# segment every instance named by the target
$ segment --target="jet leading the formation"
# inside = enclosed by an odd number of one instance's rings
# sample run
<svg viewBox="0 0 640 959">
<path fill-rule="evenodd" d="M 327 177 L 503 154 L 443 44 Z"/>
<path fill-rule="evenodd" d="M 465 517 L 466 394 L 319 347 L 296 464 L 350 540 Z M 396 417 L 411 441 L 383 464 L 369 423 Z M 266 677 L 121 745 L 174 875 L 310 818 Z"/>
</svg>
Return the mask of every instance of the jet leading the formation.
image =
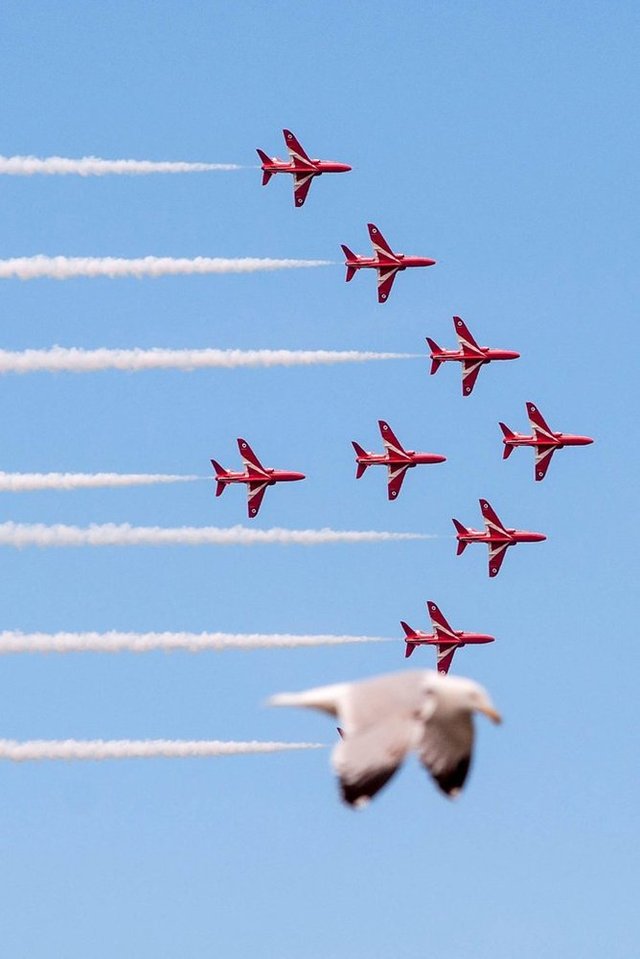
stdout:
<svg viewBox="0 0 640 959">
<path fill-rule="evenodd" d="M 371 258 L 354 254 L 347 246 L 341 245 L 345 256 L 346 276 L 346 283 L 351 280 L 358 269 L 375 269 L 378 274 L 378 302 L 383 303 L 387 300 L 397 273 L 413 267 L 426 267 L 435 265 L 436 261 L 430 258 L 407 255 L 393 252 L 377 227 L 369 222 L 368 227 L 369 234 L 373 247 L 374 254 Z"/>
<path fill-rule="evenodd" d="M 494 578 L 498 574 L 508 548 L 513 545 L 524 542 L 540 542 L 546 540 L 546 536 L 541 533 L 506 528 L 499 519 L 487 500 L 480 499 L 480 505 L 485 523 L 485 531 L 480 531 L 467 528 L 454 518 L 453 522 L 457 532 L 457 555 L 461 555 L 469 543 L 479 542 L 487 544 L 489 549 L 489 576 Z"/>
<path fill-rule="evenodd" d="M 217 482 L 215 495 L 220 497 L 227 485 L 237 483 L 247 484 L 248 500 L 248 518 L 254 518 L 258 513 L 267 487 L 272 486 L 279 482 L 289 482 L 305 479 L 305 474 L 298 472 L 286 471 L 263 467 L 245 439 L 238 438 L 237 443 L 245 468 L 245 472 L 233 472 L 225 469 L 215 460 L 211 460 Z"/>
<path fill-rule="evenodd" d="M 454 361 L 462 363 L 462 392 L 464 397 L 470 395 L 473 389 L 481 367 L 495 360 L 510 360 L 519 358 L 520 354 L 514 351 L 479 346 L 463 321 L 460 317 L 454 315 L 453 320 L 455 332 L 460 346 L 460 350 L 452 350 L 442 349 L 432 338 L 426 338 L 431 351 L 430 356 L 432 361 L 430 374 L 434 374 L 438 369 L 441 363 Z"/>
<path fill-rule="evenodd" d="M 437 647 L 437 671 L 446 674 L 449 670 L 456 650 L 468 644 L 484 644 L 496 641 L 494 636 L 486 634 L 467 632 L 452 629 L 436 604 L 432 601 L 428 601 L 427 606 L 430 616 L 434 632 L 431 634 L 413 630 L 406 622 L 401 621 L 401 625 L 405 633 L 405 658 L 410 657 L 417 646 L 422 645 L 433 645 Z"/>
<path fill-rule="evenodd" d="M 295 136 L 291 131 L 284 129 L 283 133 L 286 146 L 290 157 L 290 161 L 282 160 L 276 157 L 270 158 L 263 150 L 257 150 L 261 163 L 261 168 L 263 172 L 262 185 L 266 185 L 273 175 L 280 173 L 292 174 L 294 178 L 294 205 L 299 208 L 304 204 L 313 179 L 325 173 L 334 173 L 349 172 L 352 168 L 348 164 L 325 160 L 311 159 L 306 153 Z"/>
<path fill-rule="evenodd" d="M 544 479 L 554 452 L 567 446 L 582 446 L 592 444 L 594 440 L 590 437 L 552 431 L 534 404 L 527 401 L 526 407 L 532 431 L 532 436 L 512 432 L 503 422 L 499 423 L 503 436 L 504 449 L 502 458 L 507 459 L 515 447 L 521 446 L 529 446 L 535 449 L 534 477 L 537 482 Z"/>
<path fill-rule="evenodd" d="M 405 450 L 389 426 L 385 421 L 379 420 L 378 424 L 383 443 L 385 447 L 385 453 L 379 454 L 367 452 L 356 442 L 352 441 L 356 456 L 357 467 L 356 474 L 357 479 L 363 476 L 368 467 L 374 465 L 386 465 L 388 469 L 388 499 L 393 500 L 398 496 L 407 470 L 421 464 L 433 464 L 447 461 L 444 455 Z"/>
</svg>

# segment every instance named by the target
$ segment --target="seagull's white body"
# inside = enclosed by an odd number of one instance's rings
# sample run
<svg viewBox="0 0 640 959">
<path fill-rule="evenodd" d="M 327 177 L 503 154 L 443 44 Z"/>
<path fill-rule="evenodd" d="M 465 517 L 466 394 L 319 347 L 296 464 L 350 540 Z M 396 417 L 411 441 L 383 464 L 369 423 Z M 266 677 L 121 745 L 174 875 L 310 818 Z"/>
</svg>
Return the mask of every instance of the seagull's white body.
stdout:
<svg viewBox="0 0 640 959">
<path fill-rule="evenodd" d="M 339 779 L 344 800 L 350 805 L 365 805 L 393 775 L 409 752 L 415 751 L 441 790 L 448 796 L 456 796 L 464 784 L 470 764 L 474 737 L 473 716 L 474 711 L 483 712 L 495 722 L 501 721 L 485 689 L 471 680 L 443 675 L 431 670 L 420 670 L 385 675 L 357 682 L 336 684 L 299 693 L 277 695 L 270 700 L 270 705 L 307 707 L 325 711 L 339 720 L 341 737 L 332 754 L 332 762 Z"/>
</svg>

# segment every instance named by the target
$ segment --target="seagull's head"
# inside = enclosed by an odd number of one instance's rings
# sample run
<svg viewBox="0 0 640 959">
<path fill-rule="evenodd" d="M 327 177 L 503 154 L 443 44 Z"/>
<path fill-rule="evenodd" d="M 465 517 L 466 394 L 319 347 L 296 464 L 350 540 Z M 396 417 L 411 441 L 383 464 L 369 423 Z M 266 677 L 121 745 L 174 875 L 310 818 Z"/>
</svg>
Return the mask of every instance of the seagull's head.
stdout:
<svg viewBox="0 0 640 959">
<path fill-rule="evenodd" d="M 467 680 L 464 703 L 470 712 L 481 712 L 497 724 L 502 723 L 502 718 L 500 714 L 496 709 L 486 690 L 480 685 L 472 681 Z"/>
<path fill-rule="evenodd" d="M 479 712 L 484 714 L 495 723 L 501 723 L 502 719 L 486 690 L 479 684 L 472 680 L 456 676 L 436 674 L 435 679 L 436 685 L 433 690 L 436 694 L 440 707 L 453 712 L 460 711 L 470 713 Z"/>
</svg>

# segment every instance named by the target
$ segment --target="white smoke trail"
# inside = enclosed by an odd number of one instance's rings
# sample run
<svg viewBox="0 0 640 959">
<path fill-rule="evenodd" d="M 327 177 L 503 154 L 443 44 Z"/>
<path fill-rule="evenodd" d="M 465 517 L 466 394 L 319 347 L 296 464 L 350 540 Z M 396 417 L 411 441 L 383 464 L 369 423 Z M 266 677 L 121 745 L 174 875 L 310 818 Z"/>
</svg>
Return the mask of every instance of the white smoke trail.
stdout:
<svg viewBox="0 0 640 959">
<path fill-rule="evenodd" d="M 64 491 L 88 488 L 123 487 L 192 482 L 202 478 L 194 475 L 143 474 L 95 473 L 91 474 L 79 473 L 9 473 L 0 471 L 0 492 L 18 492 L 48 490 L 60 490 Z"/>
<path fill-rule="evenodd" d="M 58 653 L 62 654 L 84 652 L 113 653 L 126 652 L 143 653 L 157 650 L 198 652 L 211 650 L 218 651 L 230 649 L 249 650 L 280 648 L 295 648 L 393 642 L 395 640 L 378 637 L 342 635 L 243 634 L 223 633 L 154 632 L 138 633 L 111 631 L 104 633 L 90 632 L 78 633 L 62 632 L 50 634 L 46 633 L 25 633 L 18 631 L 2 631 L 0 635 L 0 655 L 24 653 Z"/>
<path fill-rule="evenodd" d="M 0 156 L 0 175 L 29 176 L 40 174 L 49 175 L 77 175 L 84 176 L 127 175 L 170 174 L 241 170 L 247 168 L 234 164 L 228 164 L 197 162 L 190 162 L 121 160 L 107 160 L 91 156 L 74 159 L 55 156 L 44 158 L 29 156 Z"/>
<path fill-rule="evenodd" d="M 0 350 L 0 373 L 61 372 L 91 372 L 109 369 L 115 369 L 132 372 L 154 369 L 172 368 L 187 371 L 206 368 L 225 368 L 327 365 L 414 358 L 413 354 L 383 353 L 360 351 L 296 350 L 180 349 L 111 349 L 103 348 L 91 350 L 55 346 L 51 349 L 16 351 Z"/>
<path fill-rule="evenodd" d="M 150 256 L 132 259 L 112 257 L 76 257 L 36 255 L 31 257 L 19 257 L 0 260 L 0 279 L 15 278 L 27 280 L 45 277 L 61 280 L 77 277 L 157 277 L 166 275 L 252 273 L 262 271 L 316 267 L 330 265 L 330 261 L 316 260 L 258 258 L 214 258 L 210 257 L 180 258 Z"/>
<path fill-rule="evenodd" d="M 231 546 L 236 545 L 250 546 L 267 544 L 311 546 L 338 543 L 360 543 L 430 539 L 435 537 L 429 534 L 376 531 L 343 531 L 326 528 L 317 530 L 302 530 L 275 528 L 263 530 L 237 526 L 229 528 L 205 527 L 181 527 L 177 528 L 137 527 L 126 524 L 94 524 L 85 528 L 65 525 L 25 524 L 6 522 L 0 525 L 0 545 L 20 548 L 28 546 L 47 547 L 159 546 L 176 545 L 196 546 L 207 545 Z"/>
<path fill-rule="evenodd" d="M 19 741 L 0 739 L 0 760 L 9 760 L 17 762 L 46 760 L 91 761 L 143 758 L 185 758 L 283 752 L 325 748 L 323 744 L 302 742 L 296 743 L 250 741 L 246 742 L 203 740 L 44 740 Z"/>
</svg>

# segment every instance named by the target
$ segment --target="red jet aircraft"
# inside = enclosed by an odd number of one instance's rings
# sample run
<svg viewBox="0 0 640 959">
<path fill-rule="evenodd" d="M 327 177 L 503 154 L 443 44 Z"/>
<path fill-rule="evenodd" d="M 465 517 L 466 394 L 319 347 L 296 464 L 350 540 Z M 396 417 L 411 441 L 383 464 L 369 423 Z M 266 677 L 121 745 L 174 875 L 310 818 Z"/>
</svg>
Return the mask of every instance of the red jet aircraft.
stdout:
<svg viewBox="0 0 640 959">
<path fill-rule="evenodd" d="M 258 148 L 257 152 L 262 162 L 261 168 L 263 172 L 262 185 L 266 185 L 272 176 L 279 173 L 285 173 L 292 174 L 294 178 L 294 203 L 295 207 L 301 207 L 304 203 L 314 177 L 320 176 L 324 173 L 338 173 L 351 171 L 352 167 L 347 164 L 310 158 L 291 131 L 284 129 L 283 133 L 286 145 L 290 158 L 290 162 L 275 157 L 271 158 L 263 151 Z"/>
<path fill-rule="evenodd" d="M 546 536 L 541 533 L 506 528 L 499 519 L 487 500 L 480 499 L 480 506 L 485 522 L 485 531 L 468 529 L 455 519 L 453 521 L 457 534 L 457 555 L 461 555 L 469 543 L 478 542 L 487 544 L 489 549 L 489 576 L 494 578 L 498 574 L 508 548 L 513 545 L 523 542 L 540 542 L 546 540 Z"/>
<path fill-rule="evenodd" d="M 356 456 L 357 467 L 356 478 L 363 476 L 367 468 L 372 465 L 386 465 L 388 469 L 388 499 L 393 500 L 398 496 L 407 470 L 421 464 L 431 464 L 444 462 L 447 458 L 441 454 L 422 453 L 411 450 L 405 450 L 389 426 L 385 421 L 379 420 L 378 424 L 383 443 L 385 447 L 385 453 L 381 454 L 370 453 L 366 451 L 356 442 L 352 441 Z"/>
<path fill-rule="evenodd" d="M 366 257 L 355 254 L 346 246 L 342 244 L 342 249 L 345 255 L 346 277 L 346 283 L 351 280 L 358 269 L 375 269 L 378 273 L 378 303 L 384 303 L 387 299 L 398 271 L 403 271 L 408 268 L 433 266 L 437 261 L 425 257 L 411 256 L 399 253 L 394 253 L 378 229 L 374 224 L 368 223 L 368 229 L 374 252 L 373 257 Z"/>
<path fill-rule="evenodd" d="M 405 633 L 405 640 L 406 644 L 405 657 L 410 657 L 417 645 L 435 645 L 437 649 L 437 671 L 443 673 L 448 673 L 456 650 L 468 644 L 486 644 L 494 641 L 496 637 L 486 634 L 466 632 L 452 629 L 436 604 L 432 601 L 428 601 L 427 605 L 433 628 L 433 634 L 413 630 L 406 622 L 402 621 L 401 625 Z"/>
<path fill-rule="evenodd" d="M 237 443 L 245 468 L 245 472 L 233 472 L 225 469 L 215 460 L 210 460 L 216 475 L 216 496 L 220 496 L 227 485 L 235 483 L 245 483 L 248 487 L 248 514 L 249 518 L 257 517 L 267 486 L 274 485 L 279 482 L 287 482 L 305 479 L 304 473 L 264 468 L 245 439 L 238 438 Z"/>
<path fill-rule="evenodd" d="M 426 338 L 431 351 L 430 356 L 432 362 L 430 374 L 434 374 L 442 362 L 455 361 L 463 363 L 462 376 L 462 392 L 464 397 L 470 395 L 473 389 L 481 367 L 493 360 L 509 360 L 519 358 L 520 354 L 514 351 L 483 347 L 479 346 L 460 317 L 453 316 L 454 327 L 460 346 L 460 350 L 448 350 L 440 348 L 436 342 L 430 338 Z"/>
<path fill-rule="evenodd" d="M 586 436 L 567 434 L 552 431 L 534 404 L 527 402 L 526 407 L 532 431 L 532 436 L 512 432 L 503 422 L 498 423 L 504 435 L 503 441 L 504 445 L 503 458 L 507 459 L 516 446 L 530 446 L 535 448 L 534 479 L 540 482 L 545 476 L 554 452 L 567 446 L 582 446 L 592 444 L 594 439 Z"/>
</svg>

